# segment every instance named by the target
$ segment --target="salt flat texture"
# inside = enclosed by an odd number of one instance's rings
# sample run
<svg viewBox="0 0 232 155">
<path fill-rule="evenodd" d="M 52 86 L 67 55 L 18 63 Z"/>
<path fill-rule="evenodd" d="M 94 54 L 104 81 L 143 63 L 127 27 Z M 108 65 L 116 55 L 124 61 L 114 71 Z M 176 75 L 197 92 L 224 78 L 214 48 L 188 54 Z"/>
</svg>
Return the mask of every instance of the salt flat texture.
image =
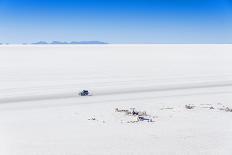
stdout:
<svg viewBox="0 0 232 155">
<path fill-rule="evenodd" d="M 67 45 L 0 45 L 0 155 L 68 155 L 91 154 L 126 154 L 159 154 L 163 155 L 170 154 L 188 154 L 193 155 L 197 154 L 212 155 L 216 154 L 231 155 L 232 151 L 232 112 L 226 112 L 225 108 L 232 108 L 232 45 Z M 124 109 L 134 108 L 140 111 L 145 111 L 152 116 L 153 122 L 142 121 L 131 123 L 136 118 L 115 111 L 115 108 Z M 84 89 L 90 90 L 94 96 L 82 97 L 78 96 L 79 91 Z M 186 109 L 184 105 L 193 105 L 194 109 Z"/>
</svg>

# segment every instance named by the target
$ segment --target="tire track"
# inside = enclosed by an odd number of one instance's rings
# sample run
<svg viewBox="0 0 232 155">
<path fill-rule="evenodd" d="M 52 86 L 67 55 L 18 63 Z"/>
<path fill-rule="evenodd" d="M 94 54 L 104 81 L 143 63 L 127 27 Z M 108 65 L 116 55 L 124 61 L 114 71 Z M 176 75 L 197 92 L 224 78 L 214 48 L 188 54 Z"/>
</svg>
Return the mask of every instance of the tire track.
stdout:
<svg viewBox="0 0 232 155">
<path fill-rule="evenodd" d="M 137 93 L 152 92 L 169 91 L 182 90 L 197 89 L 204 88 L 225 87 L 231 87 L 232 85 L 232 81 L 219 81 L 217 82 L 208 82 L 188 83 L 183 84 L 163 85 L 149 85 L 145 86 L 129 87 L 112 87 L 105 89 L 101 88 L 97 88 L 92 90 L 93 95 L 97 96 L 112 95 L 126 94 Z M 71 91 L 65 91 L 67 92 L 63 92 L 51 94 L 29 95 L 18 96 L 4 97 L 0 98 L 0 104 L 7 103 L 18 102 L 33 101 L 48 100 L 59 99 L 74 98 L 78 98 L 78 90 L 77 92 Z"/>
</svg>

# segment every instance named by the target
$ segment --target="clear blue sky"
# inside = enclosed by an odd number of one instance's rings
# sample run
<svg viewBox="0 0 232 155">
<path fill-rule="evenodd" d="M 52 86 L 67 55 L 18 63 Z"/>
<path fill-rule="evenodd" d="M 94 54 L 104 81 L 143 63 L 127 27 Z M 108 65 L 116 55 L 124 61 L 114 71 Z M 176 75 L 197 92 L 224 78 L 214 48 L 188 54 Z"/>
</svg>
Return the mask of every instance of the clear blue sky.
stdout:
<svg viewBox="0 0 232 155">
<path fill-rule="evenodd" d="M 232 43 L 232 0 L 0 0 L 0 42 L 19 43 L 41 41 L 39 40 L 50 41 L 54 40 L 67 41 L 96 40 L 114 43 Z"/>
</svg>

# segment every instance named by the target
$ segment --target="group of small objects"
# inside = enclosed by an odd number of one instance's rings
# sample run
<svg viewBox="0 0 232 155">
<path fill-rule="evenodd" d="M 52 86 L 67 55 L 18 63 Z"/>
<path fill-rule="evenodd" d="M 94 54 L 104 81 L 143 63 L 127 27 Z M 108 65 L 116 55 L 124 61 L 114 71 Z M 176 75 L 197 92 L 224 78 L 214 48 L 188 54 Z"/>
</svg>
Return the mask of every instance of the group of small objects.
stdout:
<svg viewBox="0 0 232 155">
<path fill-rule="evenodd" d="M 227 107 L 223 106 L 221 107 L 223 108 L 218 108 L 219 110 L 227 112 L 232 112 L 232 108 Z M 185 108 L 188 109 L 193 109 L 197 106 L 192 105 L 188 104 L 190 105 L 185 105 Z M 207 108 L 212 110 L 215 109 L 213 106 L 208 106 L 206 107 L 201 107 L 203 108 Z M 221 103 L 218 103 L 218 105 L 221 105 Z"/>
<path fill-rule="evenodd" d="M 126 109 L 121 109 L 117 108 L 116 107 L 115 112 L 119 113 L 123 113 L 127 116 L 129 117 L 129 116 L 133 118 L 132 120 L 128 121 L 127 122 L 127 123 L 131 123 L 144 122 L 144 121 L 147 122 L 154 122 L 154 120 L 152 120 L 156 117 L 153 116 L 153 118 L 150 114 L 149 116 L 146 111 L 138 111 L 134 108 Z"/>
<path fill-rule="evenodd" d="M 154 119 L 158 117 L 154 116 L 148 115 L 146 111 L 139 111 L 134 108 L 124 109 L 115 108 L 115 112 L 124 114 L 124 116 L 122 116 L 126 119 L 121 120 L 121 123 L 130 123 L 147 122 L 154 122 Z M 209 104 L 200 104 L 202 105 L 198 108 L 206 108 L 212 110 L 218 109 L 219 110 L 227 112 L 232 112 L 232 108 L 227 107 L 223 105 L 220 103 L 216 104 L 221 106 L 223 107 L 217 108 Z M 197 106 L 190 104 L 186 105 L 185 104 L 185 109 L 190 110 L 192 110 L 197 107 Z M 92 121 L 96 121 L 104 123 L 107 123 L 103 120 L 99 120 L 94 116 L 88 119 L 88 120 Z M 159 110 L 170 109 L 174 109 L 172 108 L 163 108 Z M 125 116 L 127 117 L 124 117 Z M 128 121 L 125 121 L 126 120 Z"/>
<path fill-rule="evenodd" d="M 126 109 L 121 109 L 117 108 L 116 107 L 115 112 L 120 113 L 122 113 L 127 116 L 126 117 L 128 121 L 125 121 L 121 120 L 121 123 L 129 123 L 146 122 L 154 122 L 154 120 L 155 116 L 148 115 L 146 111 L 138 111 L 134 108 Z M 103 120 L 99 120 L 94 116 L 87 119 L 90 121 L 95 121 L 105 123 L 107 123 Z"/>
</svg>

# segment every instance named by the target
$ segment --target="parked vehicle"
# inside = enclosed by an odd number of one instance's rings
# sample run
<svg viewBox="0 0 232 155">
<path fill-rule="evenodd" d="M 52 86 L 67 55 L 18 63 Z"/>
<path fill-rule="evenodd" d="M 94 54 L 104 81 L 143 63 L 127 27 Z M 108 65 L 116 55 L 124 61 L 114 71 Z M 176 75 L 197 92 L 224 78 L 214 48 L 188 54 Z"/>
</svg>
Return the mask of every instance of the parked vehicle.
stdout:
<svg viewBox="0 0 232 155">
<path fill-rule="evenodd" d="M 91 96 L 92 94 L 87 90 L 82 90 L 83 91 L 79 92 L 79 95 L 82 96 Z"/>
</svg>

